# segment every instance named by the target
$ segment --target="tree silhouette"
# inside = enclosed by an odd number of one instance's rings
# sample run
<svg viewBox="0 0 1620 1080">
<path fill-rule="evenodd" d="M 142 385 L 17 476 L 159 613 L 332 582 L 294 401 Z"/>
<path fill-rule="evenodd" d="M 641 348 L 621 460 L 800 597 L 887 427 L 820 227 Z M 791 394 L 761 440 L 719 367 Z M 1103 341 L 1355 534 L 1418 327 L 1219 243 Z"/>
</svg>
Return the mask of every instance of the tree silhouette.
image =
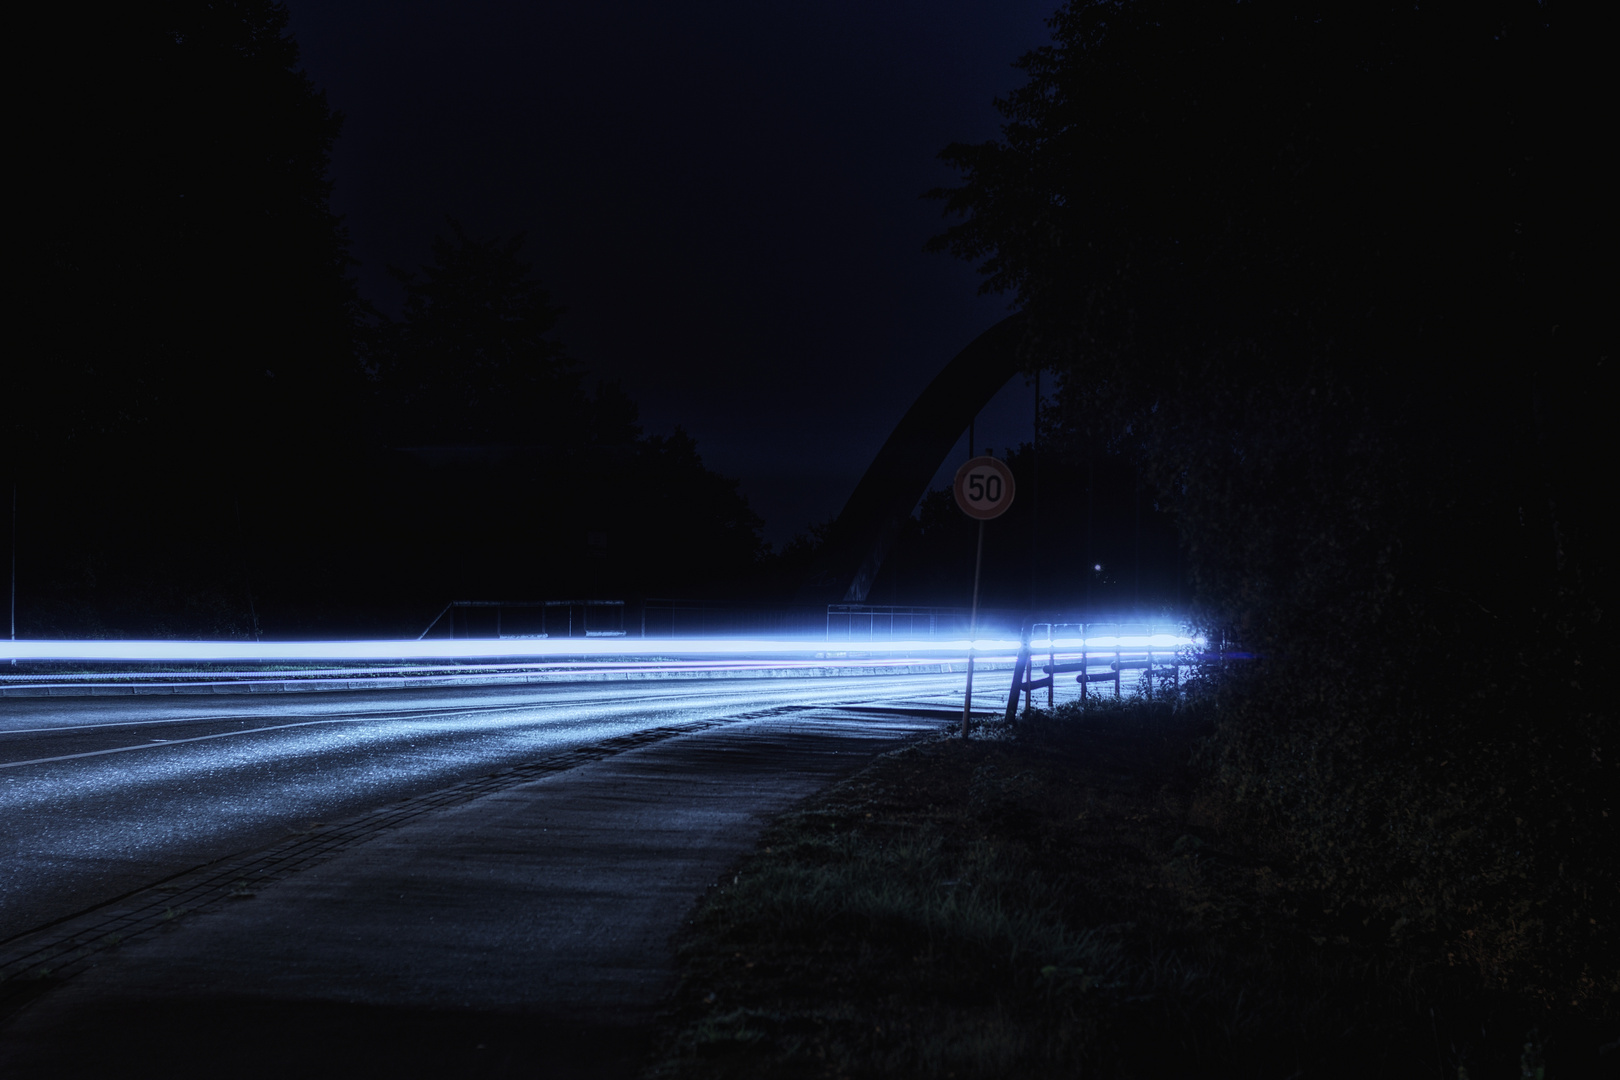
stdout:
<svg viewBox="0 0 1620 1080">
<path fill-rule="evenodd" d="M 1260 674 L 1224 704 L 1222 727 L 1208 754 L 1231 816 L 1269 829 L 1330 897 L 1381 926 L 1437 928 L 1484 967 L 1565 965 L 1557 980 L 1612 946 L 1593 937 L 1612 909 L 1587 910 L 1582 895 L 1614 895 L 1613 827 L 1604 823 L 1615 779 L 1600 750 L 1613 736 L 1612 712 L 1585 672 L 1612 650 L 1612 542 L 1601 500 L 1612 348 L 1601 262 L 1613 248 L 1613 211 L 1591 132 L 1613 127 L 1594 43 L 1604 39 L 1582 8 L 1507 1 L 1474 5 L 1143 1 L 1067 3 L 1051 20 L 1052 43 L 1023 57 L 1026 84 L 998 104 L 1005 119 L 1000 140 L 945 150 L 964 182 L 934 194 L 962 219 L 932 244 L 978 263 L 988 290 L 1010 294 L 1030 317 L 1029 361 L 1060 370 L 1059 430 L 1074 445 L 1098 438 L 1135 460 L 1177 520 L 1205 626 L 1268 655 Z M 1547 920 L 1542 953 L 1512 927 L 1511 906 L 1536 904 Z"/>
<path fill-rule="evenodd" d="M 694 441 L 680 429 L 667 437 L 642 433 L 635 404 L 617 382 L 602 380 L 589 395 L 555 332 L 558 312 L 521 257 L 522 238 L 477 239 L 451 221 L 449 236 L 435 238 L 431 263 L 417 272 L 395 271 L 407 290 L 400 320 L 378 320 L 364 337 L 382 434 L 399 452 L 390 459 L 387 503 L 375 515 L 391 549 L 373 562 L 380 592 L 408 581 L 427 616 L 449 596 L 512 598 L 664 594 L 752 578 L 761 553 L 760 522 L 737 491 L 737 484 L 705 468 Z"/>
<path fill-rule="evenodd" d="M 407 290 L 401 322 L 382 327 L 376 356 L 377 374 L 396 439 L 425 443 L 568 443 L 583 430 L 582 396 L 578 378 L 553 332 L 559 314 L 518 256 L 523 243 L 521 235 L 503 241 L 474 239 L 452 220 L 450 238 L 436 237 L 432 247 L 433 261 L 418 273 L 394 271 Z"/>
<path fill-rule="evenodd" d="M 69 425 L 42 418 L 32 431 L 48 443 L 105 435 L 163 440 L 218 439 L 215 453 L 245 450 L 243 435 L 301 437 L 327 418 L 312 406 L 330 400 L 348 371 L 353 297 L 343 233 L 328 207 L 327 159 L 340 122 L 300 70 L 283 5 L 260 1 L 225 4 L 194 2 L 106 9 L 88 21 L 65 13 L 44 16 L 39 32 L 51 78 L 31 119 L 38 172 L 36 249 L 42 273 L 30 281 L 35 404 L 46 409 L 71 400 Z"/>
<path fill-rule="evenodd" d="M 1145 2 L 1068 4 L 1052 19 L 1053 43 L 1023 58 L 1028 83 L 1002 101 L 1003 139 L 944 151 L 965 183 L 936 193 L 961 220 L 931 245 L 978 262 L 988 290 L 1010 293 L 1031 317 L 1030 360 L 1061 368 L 1060 417 L 1073 442 L 1099 436 L 1139 458 L 1164 504 L 1178 510 L 1208 613 L 1273 652 L 1323 638 L 1300 630 L 1331 603 L 1354 640 L 1414 595 L 1403 574 L 1528 613 L 1579 576 L 1595 582 L 1607 557 L 1598 521 L 1581 495 L 1602 427 L 1591 390 L 1607 381 L 1591 257 L 1613 229 L 1580 102 L 1594 102 L 1578 16 L 1525 3 L 1407 8 L 1328 3 Z"/>
<path fill-rule="evenodd" d="M 340 121 L 301 71 L 283 5 L 255 0 L 30 9 L 23 26 L 40 75 L 27 86 L 23 138 L 29 160 L 26 264 L 8 364 L 5 450 L 19 482 L 25 523 L 20 616 L 26 632 L 247 632 L 246 564 L 272 558 L 264 573 L 295 577 L 308 569 L 298 535 L 283 543 L 277 516 L 264 513 L 298 488 L 298 505 L 319 517 L 325 483 L 339 477 L 359 385 L 351 348 L 354 307 L 344 235 L 329 207 L 328 155 Z"/>
</svg>

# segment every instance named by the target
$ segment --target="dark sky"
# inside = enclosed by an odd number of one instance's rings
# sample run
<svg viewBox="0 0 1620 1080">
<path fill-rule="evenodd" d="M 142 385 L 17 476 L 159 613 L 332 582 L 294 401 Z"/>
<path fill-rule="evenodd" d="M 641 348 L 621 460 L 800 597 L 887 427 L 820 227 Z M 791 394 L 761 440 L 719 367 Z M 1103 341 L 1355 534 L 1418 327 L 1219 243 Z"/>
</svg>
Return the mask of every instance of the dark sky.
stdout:
<svg viewBox="0 0 1620 1080">
<path fill-rule="evenodd" d="M 955 179 L 935 158 L 947 142 L 991 139 L 998 130 L 992 99 L 1021 81 L 1011 62 L 1047 39 L 1044 23 L 1055 0 L 982 2 L 510 3 L 291 0 L 292 23 L 308 73 L 347 120 L 334 157 L 335 209 L 347 219 L 364 295 L 389 312 L 400 302 L 386 265 L 419 265 L 448 214 L 479 235 L 528 234 L 527 257 L 566 315 L 561 332 L 571 352 L 591 374 L 621 378 L 654 433 L 684 425 L 710 466 L 738 478 L 774 542 L 835 513 L 909 403 L 955 352 L 1006 312 L 1004 298 L 975 296 L 978 278 L 967 265 L 920 249 L 945 223 L 923 190 Z M 1017 379 L 980 421 L 980 444 L 1027 440 L 1032 392 Z"/>
</svg>

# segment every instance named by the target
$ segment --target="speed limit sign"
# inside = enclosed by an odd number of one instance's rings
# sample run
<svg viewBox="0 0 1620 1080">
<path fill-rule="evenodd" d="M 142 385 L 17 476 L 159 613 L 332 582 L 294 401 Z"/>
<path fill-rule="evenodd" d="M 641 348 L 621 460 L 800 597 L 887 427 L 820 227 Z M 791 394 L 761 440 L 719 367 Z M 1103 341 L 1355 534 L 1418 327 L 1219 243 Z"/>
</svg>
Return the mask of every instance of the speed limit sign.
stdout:
<svg viewBox="0 0 1620 1080">
<path fill-rule="evenodd" d="M 953 488 L 956 503 L 968 516 L 982 521 L 996 518 L 1008 509 L 1014 499 L 1015 487 L 1013 475 L 1006 463 L 994 457 L 984 456 L 971 459 L 960 467 L 955 476 Z"/>
</svg>

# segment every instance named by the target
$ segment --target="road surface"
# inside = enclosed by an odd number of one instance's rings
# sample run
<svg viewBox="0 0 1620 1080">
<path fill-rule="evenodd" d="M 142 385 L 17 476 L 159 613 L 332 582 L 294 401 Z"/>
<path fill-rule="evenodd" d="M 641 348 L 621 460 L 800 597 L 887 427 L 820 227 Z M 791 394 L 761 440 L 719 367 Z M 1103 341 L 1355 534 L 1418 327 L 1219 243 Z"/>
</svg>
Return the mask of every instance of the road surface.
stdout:
<svg viewBox="0 0 1620 1080">
<path fill-rule="evenodd" d="M 469 687 L 261 695 L 5 699 L 0 709 L 0 942 L 208 862 L 265 846 L 294 833 L 556 753 L 636 732 L 794 707 L 875 704 L 904 707 L 960 707 L 962 676 L 936 674 Z"/>
</svg>

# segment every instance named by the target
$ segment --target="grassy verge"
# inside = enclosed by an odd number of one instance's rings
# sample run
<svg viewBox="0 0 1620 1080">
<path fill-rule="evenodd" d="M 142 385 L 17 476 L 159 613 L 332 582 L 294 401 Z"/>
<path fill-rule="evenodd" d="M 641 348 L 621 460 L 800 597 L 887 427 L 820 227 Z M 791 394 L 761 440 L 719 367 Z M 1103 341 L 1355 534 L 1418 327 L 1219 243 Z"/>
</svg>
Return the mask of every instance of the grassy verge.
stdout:
<svg viewBox="0 0 1620 1080">
<path fill-rule="evenodd" d="M 1199 825 L 1197 779 L 1186 764 L 1201 729 L 1196 715 L 1138 702 L 1029 720 L 968 743 L 938 738 L 892 754 L 771 825 L 758 848 L 701 904 L 677 943 L 682 975 L 652 1075 L 663 1077 L 1104 1076 L 1576 1076 L 1597 1069 L 1603 1017 L 1553 1016 L 1531 1002 L 1481 990 L 1436 955 L 1358 937 L 1314 910 L 1285 867 L 1266 861 L 1236 838 Z"/>
</svg>

